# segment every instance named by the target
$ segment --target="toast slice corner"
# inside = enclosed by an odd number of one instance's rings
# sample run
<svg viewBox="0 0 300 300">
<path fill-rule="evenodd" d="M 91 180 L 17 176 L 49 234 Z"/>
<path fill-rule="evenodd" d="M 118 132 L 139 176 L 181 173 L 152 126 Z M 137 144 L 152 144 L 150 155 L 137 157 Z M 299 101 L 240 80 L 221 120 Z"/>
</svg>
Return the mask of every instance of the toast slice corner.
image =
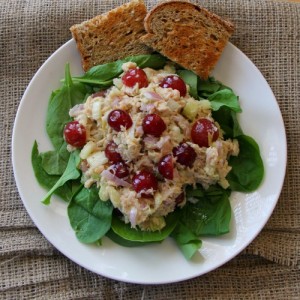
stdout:
<svg viewBox="0 0 300 300">
<path fill-rule="evenodd" d="M 208 78 L 220 57 L 230 37 L 234 31 L 234 25 L 229 21 L 225 20 L 204 8 L 187 1 L 177 0 L 161 2 L 153 8 L 147 15 L 144 22 L 145 29 L 148 33 L 140 38 L 142 42 L 183 67 L 192 71 L 204 79 Z"/>
<path fill-rule="evenodd" d="M 129 56 L 140 54 L 147 54 L 153 51 L 139 40 L 140 37 L 145 34 L 144 25 L 144 19 L 147 13 L 147 10 L 143 1 L 144 0 L 131 0 L 131 1 L 116 8 L 104 14 L 95 17 L 80 24 L 73 25 L 70 30 L 75 41 L 80 54 L 82 62 L 82 66 L 85 71 L 96 65 L 114 61 Z"/>
</svg>

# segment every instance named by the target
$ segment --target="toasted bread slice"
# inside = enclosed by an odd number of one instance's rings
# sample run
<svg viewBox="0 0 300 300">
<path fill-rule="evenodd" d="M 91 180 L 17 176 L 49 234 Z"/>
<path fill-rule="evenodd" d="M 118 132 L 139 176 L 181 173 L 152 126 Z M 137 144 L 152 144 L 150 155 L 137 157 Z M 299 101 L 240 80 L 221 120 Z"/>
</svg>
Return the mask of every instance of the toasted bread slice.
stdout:
<svg viewBox="0 0 300 300">
<path fill-rule="evenodd" d="M 147 54 L 153 51 L 140 41 L 139 38 L 146 33 L 144 29 L 144 21 L 147 11 L 144 2 L 141 0 L 132 0 L 132 1 L 116 8 L 102 15 L 99 15 L 91 19 L 80 24 L 74 25 L 70 28 L 70 30 L 77 44 L 77 47 L 81 55 L 83 69 L 86 71 L 93 66 L 123 58 L 128 56 L 140 54 Z"/>
<path fill-rule="evenodd" d="M 147 34 L 141 37 L 141 41 L 158 52 L 187 69 L 191 70 L 204 79 L 208 77 L 219 59 L 222 52 L 234 30 L 234 25 L 229 21 L 224 20 L 206 9 L 185 1 L 176 0 L 174 1 L 167 1 L 159 4 L 152 9 L 147 15 L 144 23 Z"/>
</svg>

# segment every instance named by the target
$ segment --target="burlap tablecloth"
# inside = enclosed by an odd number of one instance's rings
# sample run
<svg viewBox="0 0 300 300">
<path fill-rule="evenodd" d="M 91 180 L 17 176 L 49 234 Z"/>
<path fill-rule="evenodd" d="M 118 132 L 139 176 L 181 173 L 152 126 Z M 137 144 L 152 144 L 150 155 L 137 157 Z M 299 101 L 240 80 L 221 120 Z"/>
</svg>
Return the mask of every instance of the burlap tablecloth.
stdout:
<svg viewBox="0 0 300 300">
<path fill-rule="evenodd" d="M 13 175 L 11 161 L 11 138 L 14 119 L 22 95 L 31 78 L 47 57 L 70 38 L 69 27 L 74 24 L 119 5 L 123 1 L 63 0 L 30 0 L 24 1 L 12 0 L 0 1 L 0 104 L 0 128 L 1 132 L 0 163 L 0 288 L 2 299 L 201 299 L 252 299 L 256 298 L 271 299 L 299 299 L 300 285 L 299 266 L 300 208 L 300 94 L 299 90 L 300 74 L 299 66 L 300 50 L 300 4 L 270 2 L 265 0 L 210 0 L 198 2 L 220 15 L 229 18 L 236 24 L 236 31 L 231 41 L 243 51 L 259 68 L 268 81 L 276 96 L 286 125 L 288 148 L 288 160 L 286 180 L 277 206 L 270 220 L 258 237 L 243 253 L 222 267 L 203 276 L 180 283 L 157 286 L 145 286 L 118 282 L 94 274 L 78 266 L 63 256 L 47 242 L 32 222 L 26 211 L 18 194 Z M 149 8 L 157 1 L 147 2 Z"/>
</svg>

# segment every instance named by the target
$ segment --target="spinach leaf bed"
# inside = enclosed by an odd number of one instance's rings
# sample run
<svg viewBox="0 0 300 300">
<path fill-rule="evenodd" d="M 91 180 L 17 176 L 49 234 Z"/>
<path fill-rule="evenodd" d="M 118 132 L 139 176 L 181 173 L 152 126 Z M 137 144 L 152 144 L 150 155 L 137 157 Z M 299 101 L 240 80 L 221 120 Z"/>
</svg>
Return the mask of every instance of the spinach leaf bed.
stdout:
<svg viewBox="0 0 300 300">
<path fill-rule="evenodd" d="M 99 197 L 99 190 L 93 185 L 89 190 L 81 184 L 81 171 L 77 168 L 80 162 L 79 151 L 68 152 L 63 136 L 64 127 L 70 120 L 69 111 L 74 105 L 83 103 L 88 96 L 97 91 L 108 88 L 112 85 L 113 79 L 122 73 L 122 63 L 130 61 L 135 62 L 140 68 L 149 67 L 155 69 L 163 68 L 167 61 L 164 57 L 158 54 L 135 56 L 93 67 L 81 77 L 71 77 L 69 65 L 66 63 L 65 74 L 61 88 L 52 92 L 49 101 L 46 120 L 46 130 L 53 147 L 51 151 L 39 153 L 37 141 L 33 143 L 31 160 L 34 173 L 39 184 L 48 191 L 42 201 L 44 205 L 49 205 L 53 194 L 57 195 L 68 203 L 67 211 L 70 223 L 79 241 L 88 244 L 92 243 L 101 244 L 101 239 L 106 236 L 119 245 L 126 247 L 144 246 L 153 243 L 160 243 L 168 237 L 172 238 L 187 259 L 191 259 L 201 246 L 200 236 L 217 236 L 229 233 L 231 216 L 230 195 L 232 191 L 251 192 L 257 189 L 263 180 L 264 168 L 260 153 L 259 147 L 254 139 L 244 134 L 239 124 L 237 114 L 242 112 L 238 97 L 231 88 L 226 86 L 212 77 L 204 81 L 190 71 L 178 68 L 177 73 L 190 88 L 190 94 L 197 100 L 205 99 L 211 102 L 212 116 L 220 125 L 224 133 L 224 137 L 238 139 L 240 151 L 238 156 L 229 158 L 229 164 L 232 168 L 227 177 L 230 187 L 225 189 L 218 185 L 214 185 L 205 190 L 200 184 L 195 187 L 186 186 L 185 191 L 187 202 L 183 208 L 178 208 L 165 218 L 166 225 L 162 230 L 150 232 L 132 228 L 123 222 L 110 201 L 102 201 Z"/>
</svg>

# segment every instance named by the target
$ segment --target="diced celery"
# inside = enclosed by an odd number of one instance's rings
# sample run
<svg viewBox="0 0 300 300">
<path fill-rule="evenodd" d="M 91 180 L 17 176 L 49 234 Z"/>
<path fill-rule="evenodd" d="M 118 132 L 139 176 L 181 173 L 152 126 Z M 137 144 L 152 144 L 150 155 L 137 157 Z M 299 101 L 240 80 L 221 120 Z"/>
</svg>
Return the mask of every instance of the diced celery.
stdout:
<svg viewBox="0 0 300 300">
<path fill-rule="evenodd" d="M 211 108 L 210 103 L 208 100 L 201 100 L 201 101 L 190 99 L 186 104 L 183 110 L 182 114 L 190 120 L 193 121 L 196 117 L 197 115 L 200 110 L 207 110 Z"/>
<path fill-rule="evenodd" d="M 105 156 L 105 152 L 103 151 L 98 151 L 93 153 L 87 157 L 87 161 L 91 168 L 94 168 L 100 166 L 98 165 L 103 165 L 107 163 L 108 161 L 107 157 Z"/>
<path fill-rule="evenodd" d="M 93 151 L 96 147 L 96 145 L 93 141 L 89 141 L 82 149 L 80 153 L 80 158 L 82 159 L 86 159 Z"/>
<path fill-rule="evenodd" d="M 200 107 L 199 101 L 193 100 L 189 100 L 186 104 L 183 110 L 182 114 L 190 120 L 193 121 L 197 115 Z"/>
<path fill-rule="evenodd" d="M 107 185 L 103 183 L 102 183 L 99 190 L 99 196 L 102 201 L 106 201 L 109 200 L 109 194 L 107 189 Z"/>
<path fill-rule="evenodd" d="M 107 189 L 109 196 L 110 199 L 114 207 L 119 207 L 120 201 L 120 194 L 114 187 L 110 186 L 108 186 Z"/>
</svg>

